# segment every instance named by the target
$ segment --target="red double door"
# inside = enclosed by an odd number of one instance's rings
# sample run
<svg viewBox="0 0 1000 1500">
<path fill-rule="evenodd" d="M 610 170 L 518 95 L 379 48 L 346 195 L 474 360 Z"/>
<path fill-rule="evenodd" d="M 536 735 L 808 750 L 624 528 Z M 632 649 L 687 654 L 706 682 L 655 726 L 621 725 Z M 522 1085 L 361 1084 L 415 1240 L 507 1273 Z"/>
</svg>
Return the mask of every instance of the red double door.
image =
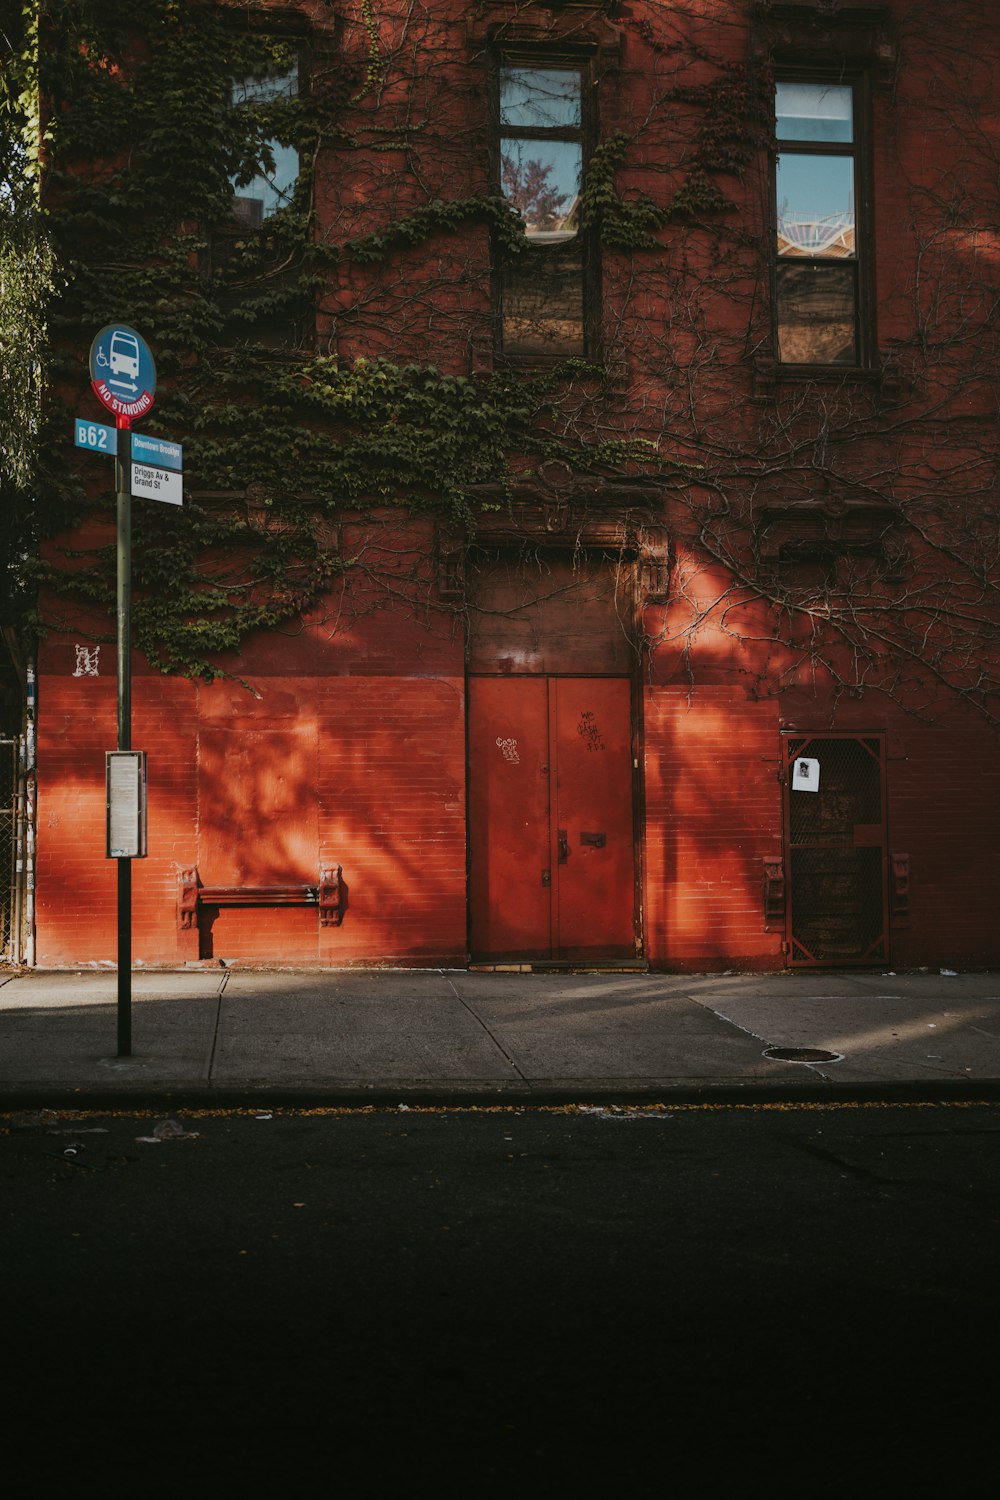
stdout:
<svg viewBox="0 0 1000 1500">
<path fill-rule="evenodd" d="M 470 677 L 469 691 L 471 943 L 474 958 L 482 960 L 610 960 L 636 957 L 634 828 L 633 821 L 630 682 L 614 677 Z"/>
</svg>

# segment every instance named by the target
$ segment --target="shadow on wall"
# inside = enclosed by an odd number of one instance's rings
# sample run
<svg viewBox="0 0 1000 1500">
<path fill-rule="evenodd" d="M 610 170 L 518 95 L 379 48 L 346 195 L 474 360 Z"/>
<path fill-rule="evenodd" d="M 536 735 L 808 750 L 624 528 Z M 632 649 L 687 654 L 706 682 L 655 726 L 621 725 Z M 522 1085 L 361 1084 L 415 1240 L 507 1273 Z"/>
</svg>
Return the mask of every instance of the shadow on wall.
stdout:
<svg viewBox="0 0 1000 1500">
<path fill-rule="evenodd" d="M 280 722 L 268 721 L 268 694 L 240 706 L 241 716 L 210 717 L 212 689 L 203 689 L 202 727 L 199 738 L 197 870 L 203 886 L 316 886 L 320 868 L 340 865 L 352 893 L 350 914 L 342 926 L 320 927 L 316 907 L 206 908 L 202 920 L 202 958 L 224 953 L 241 956 L 312 958 L 329 962 L 465 955 L 465 731 L 463 683 L 433 679 L 343 679 L 302 682 Z"/>
<path fill-rule="evenodd" d="M 740 688 L 706 685 L 690 700 L 688 688 L 655 688 L 648 690 L 645 708 L 647 783 L 647 843 L 651 960 L 673 967 L 712 967 L 717 964 L 764 967 L 780 967 L 782 932 L 766 926 L 763 899 L 763 860 L 782 847 L 777 705 L 748 703 Z"/>
<path fill-rule="evenodd" d="M 687 569 L 669 607 L 646 620 L 653 639 L 649 679 L 643 690 L 646 778 L 647 941 L 651 962 L 671 968 L 782 967 L 782 930 L 765 922 L 763 878 L 764 858 L 780 854 L 782 830 L 778 701 L 754 696 L 769 650 L 759 611 L 750 605 L 736 612 L 727 592 L 728 577 L 694 565 Z"/>
</svg>

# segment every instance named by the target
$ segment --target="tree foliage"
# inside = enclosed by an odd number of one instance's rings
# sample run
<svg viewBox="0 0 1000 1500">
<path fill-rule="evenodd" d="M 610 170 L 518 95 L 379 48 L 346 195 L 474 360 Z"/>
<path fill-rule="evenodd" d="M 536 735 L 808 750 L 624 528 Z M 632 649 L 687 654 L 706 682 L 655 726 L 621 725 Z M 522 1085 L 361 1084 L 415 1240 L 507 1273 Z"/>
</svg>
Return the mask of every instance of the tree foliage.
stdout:
<svg viewBox="0 0 1000 1500">
<path fill-rule="evenodd" d="M 39 213 L 37 185 L 38 112 L 33 61 L 36 29 L 34 19 L 13 13 L 3 25 L 2 38 L 4 51 L 0 90 L 0 369 L 3 381 L 0 420 L 0 618 L 9 642 L 13 628 L 30 613 L 31 596 L 25 582 L 24 560 L 34 548 L 33 482 L 38 462 L 41 402 L 45 370 L 46 315 L 54 283 L 53 262 Z"/>
</svg>

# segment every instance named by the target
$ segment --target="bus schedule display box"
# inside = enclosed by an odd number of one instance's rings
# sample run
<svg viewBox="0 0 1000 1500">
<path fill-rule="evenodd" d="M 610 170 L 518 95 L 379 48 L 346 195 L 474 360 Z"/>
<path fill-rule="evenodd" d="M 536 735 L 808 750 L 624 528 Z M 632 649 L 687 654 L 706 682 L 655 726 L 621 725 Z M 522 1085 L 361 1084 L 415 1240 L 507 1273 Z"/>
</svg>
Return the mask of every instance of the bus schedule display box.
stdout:
<svg viewBox="0 0 1000 1500">
<path fill-rule="evenodd" d="M 115 751 L 106 753 L 107 826 L 107 857 L 117 859 L 144 858 L 147 853 L 147 796 L 146 753 L 142 751 Z"/>
</svg>

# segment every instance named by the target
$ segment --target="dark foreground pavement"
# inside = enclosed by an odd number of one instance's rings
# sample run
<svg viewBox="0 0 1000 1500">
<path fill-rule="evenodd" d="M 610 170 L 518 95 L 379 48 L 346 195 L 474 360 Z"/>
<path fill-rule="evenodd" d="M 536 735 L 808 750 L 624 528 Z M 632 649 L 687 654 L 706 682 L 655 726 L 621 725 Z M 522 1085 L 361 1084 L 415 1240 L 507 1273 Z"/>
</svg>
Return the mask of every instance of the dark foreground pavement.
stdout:
<svg viewBox="0 0 1000 1500">
<path fill-rule="evenodd" d="M 268 1101 L 343 1103 L 444 1102 L 714 1099 L 962 1098 L 1000 1098 L 1000 973 L 870 972 L 678 975 L 637 973 L 488 973 L 460 970 L 266 970 L 234 967 L 135 972 L 132 981 L 132 1055 L 117 1056 L 117 976 L 113 970 L 0 972 L 0 1101 L 4 1106 L 94 1104 L 160 1099 L 198 1104 Z"/>
<path fill-rule="evenodd" d="M 996 1482 L 1000 1107 L 996 1104 L 746 1104 L 606 1105 L 176 1110 L 183 1133 L 159 1135 L 152 1110 L 19 1110 L 0 1122 L 0 1242 L 3 1246 L 4 1478 L 11 1500 L 78 1493 L 82 1474 L 99 1474 L 102 1497 L 236 1495 L 241 1500 L 397 1500 L 426 1490 L 438 1500 L 727 1500 L 762 1493 L 770 1500 L 855 1500 L 989 1495 Z"/>
</svg>

